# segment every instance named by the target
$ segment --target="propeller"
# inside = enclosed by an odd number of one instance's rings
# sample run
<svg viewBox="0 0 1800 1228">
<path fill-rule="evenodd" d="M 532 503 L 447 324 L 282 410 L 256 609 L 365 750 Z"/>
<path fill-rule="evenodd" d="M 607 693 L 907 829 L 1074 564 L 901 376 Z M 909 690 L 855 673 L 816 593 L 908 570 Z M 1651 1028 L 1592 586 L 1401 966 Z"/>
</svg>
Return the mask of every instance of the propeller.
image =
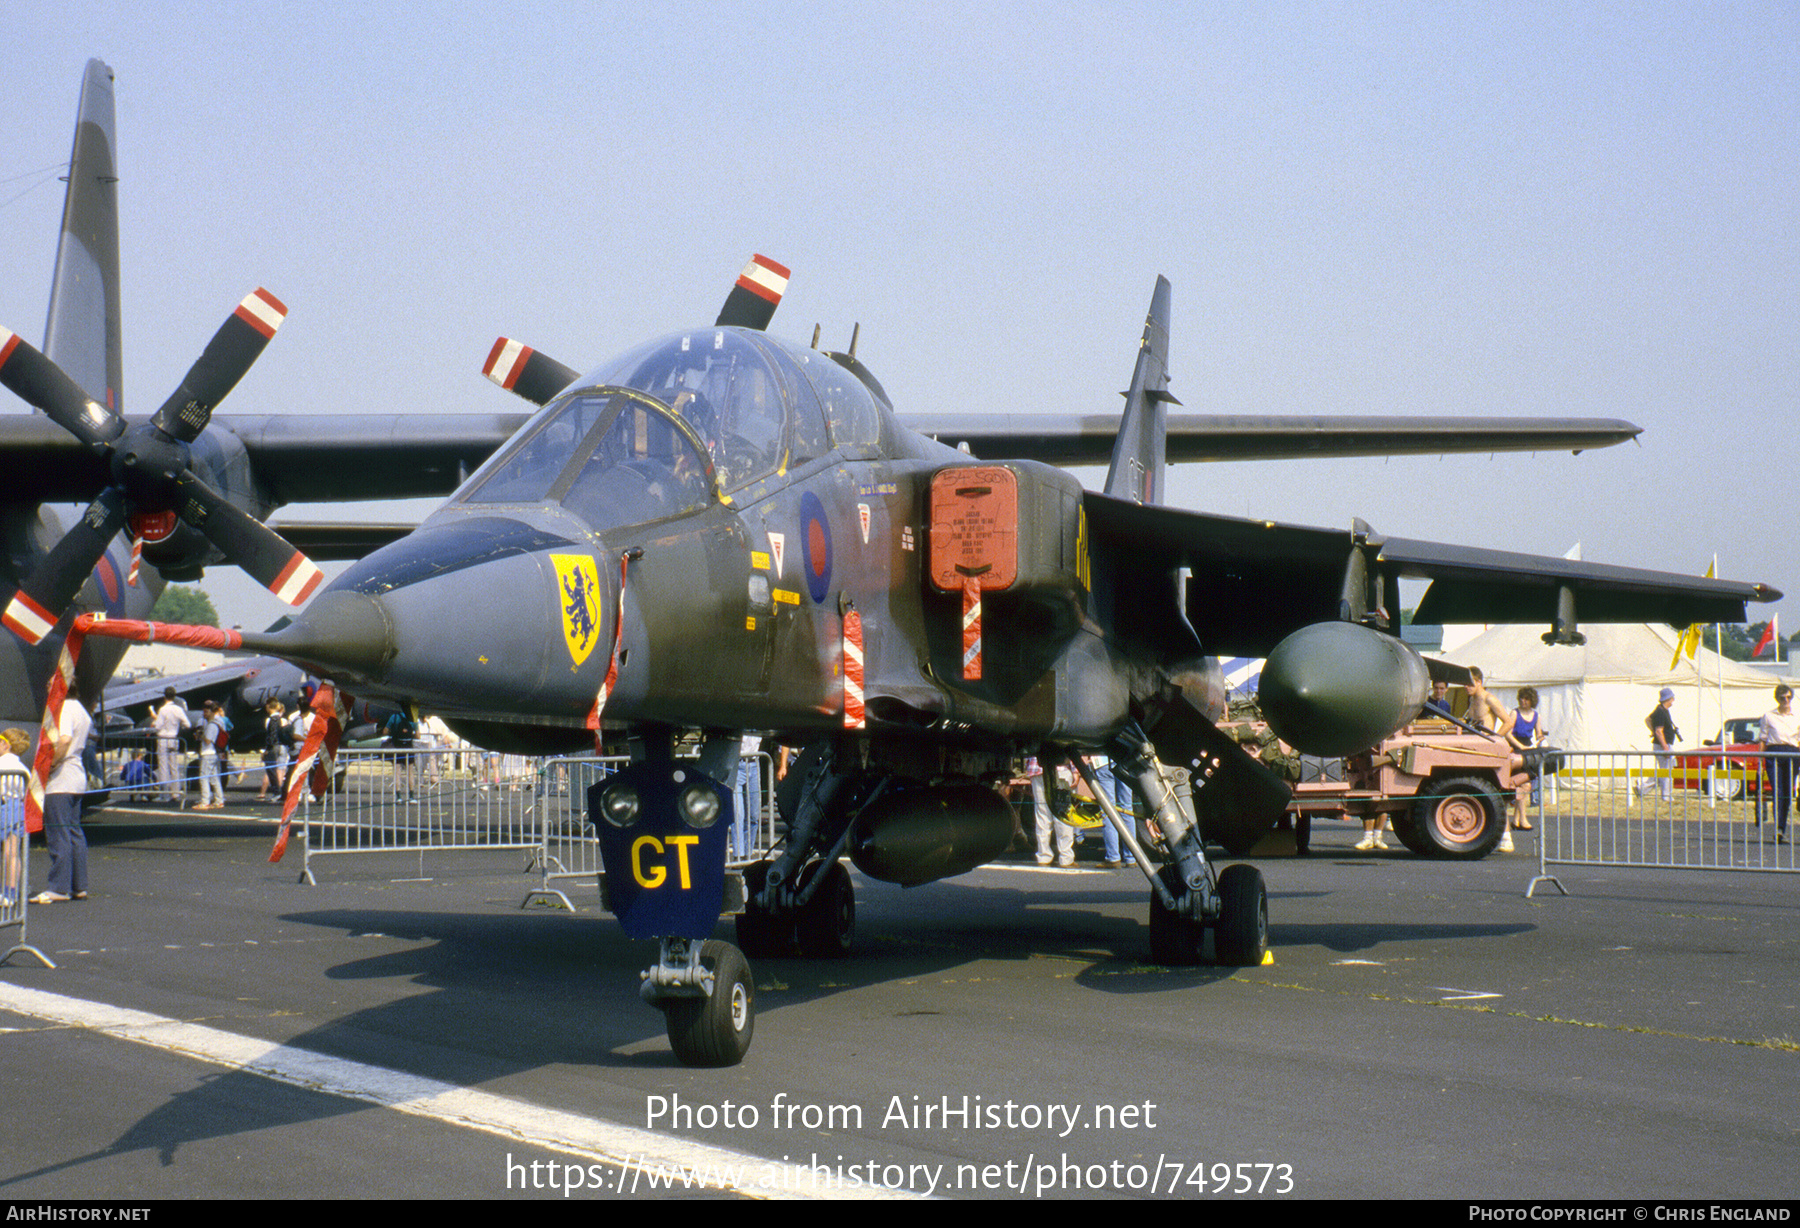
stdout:
<svg viewBox="0 0 1800 1228">
<path fill-rule="evenodd" d="M 497 385 L 538 405 L 544 405 L 580 377 L 580 373 L 519 341 L 502 336 L 495 341 L 482 372 Z M 754 253 L 729 293 L 716 320 L 715 327 L 744 327 L 766 332 L 788 284 L 792 270 L 763 255 Z"/>
<path fill-rule="evenodd" d="M 785 292 L 791 273 L 790 269 L 759 253 L 747 263 L 728 296 L 715 323 L 715 327 L 738 326 L 765 332 Z"/>
<path fill-rule="evenodd" d="M 191 467 L 190 446 L 208 424 L 213 411 L 258 358 L 286 316 L 286 308 L 270 293 L 261 288 L 245 298 L 220 328 L 174 392 L 148 421 L 133 425 L 87 396 L 52 360 L 14 334 L 0 328 L 0 382 L 108 460 L 112 482 L 24 582 L 0 618 L 2 624 L 33 645 L 47 635 L 74 599 L 113 539 L 126 525 L 167 519 L 170 513 L 199 531 L 223 554 L 292 606 L 301 604 L 323 578 L 321 572 L 305 555 L 207 484 Z"/>
<path fill-rule="evenodd" d="M 482 373 L 499 386 L 539 405 L 547 404 L 555 395 L 579 378 L 579 373 L 552 358 L 510 338 L 501 337 L 496 340 Z"/>
</svg>

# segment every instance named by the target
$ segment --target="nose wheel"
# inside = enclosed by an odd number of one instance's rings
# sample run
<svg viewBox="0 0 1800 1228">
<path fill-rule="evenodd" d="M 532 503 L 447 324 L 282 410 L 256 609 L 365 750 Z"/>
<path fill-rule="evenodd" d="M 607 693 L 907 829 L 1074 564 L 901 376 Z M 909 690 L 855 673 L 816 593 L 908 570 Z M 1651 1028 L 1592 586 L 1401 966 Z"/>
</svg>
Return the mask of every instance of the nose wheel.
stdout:
<svg viewBox="0 0 1800 1228">
<path fill-rule="evenodd" d="M 684 992 L 666 990 L 652 1002 L 664 1012 L 668 1039 L 680 1063 L 692 1067 L 725 1067 L 740 1064 L 750 1048 L 754 1032 L 754 983 L 748 962 L 738 948 L 721 940 L 706 940 L 689 961 L 698 970 L 692 980 L 682 977 Z"/>
</svg>

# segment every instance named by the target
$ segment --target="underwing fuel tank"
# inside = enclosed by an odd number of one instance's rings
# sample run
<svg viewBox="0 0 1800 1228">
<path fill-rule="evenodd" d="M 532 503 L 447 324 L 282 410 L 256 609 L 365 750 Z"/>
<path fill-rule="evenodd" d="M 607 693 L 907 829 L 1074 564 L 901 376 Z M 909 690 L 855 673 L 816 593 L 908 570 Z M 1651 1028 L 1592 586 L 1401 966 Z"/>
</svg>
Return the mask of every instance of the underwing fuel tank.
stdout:
<svg viewBox="0 0 1800 1228">
<path fill-rule="evenodd" d="M 1282 740 L 1306 754 L 1343 757 L 1368 749 L 1413 719 L 1423 706 L 1430 686 L 1426 664 L 1419 654 L 1401 641 L 1363 626 L 1342 621 L 1317 623 L 1302 628 L 1281 641 L 1267 658 L 1260 678 L 1259 701 L 1265 719 Z"/>
<path fill-rule="evenodd" d="M 858 819 L 850 847 L 853 862 L 865 875 L 904 886 L 913 886 L 964 873 L 1002 855 L 1010 843 L 1014 822 L 1013 809 L 995 790 L 974 784 L 903 789 L 879 797 Z"/>
</svg>

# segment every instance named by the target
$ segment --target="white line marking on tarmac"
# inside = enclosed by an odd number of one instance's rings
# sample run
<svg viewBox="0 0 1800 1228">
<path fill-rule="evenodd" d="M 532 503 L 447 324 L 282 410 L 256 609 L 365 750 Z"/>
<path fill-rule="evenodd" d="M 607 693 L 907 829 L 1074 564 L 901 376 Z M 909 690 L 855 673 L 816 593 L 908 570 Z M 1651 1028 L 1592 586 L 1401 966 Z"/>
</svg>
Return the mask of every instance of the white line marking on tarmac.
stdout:
<svg viewBox="0 0 1800 1228">
<path fill-rule="evenodd" d="M 519 1100 L 125 1008 L 68 997 L 0 982 L 0 1008 L 267 1077 L 293 1086 L 362 1101 L 455 1126 L 476 1129 L 526 1144 L 586 1157 L 637 1170 L 724 1174 L 738 1169 L 747 1180 L 716 1186 L 762 1197 L 823 1198 L 918 1198 L 914 1192 L 863 1185 L 847 1189 L 815 1189 L 808 1168 L 536 1105 Z M 685 1188 L 678 1176 L 668 1188 Z"/>
<path fill-rule="evenodd" d="M 1468 1001 L 1502 997 L 1503 994 L 1496 992 L 1466 990 L 1452 987 L 1432 987 L 1439 992 L 1446 994 L 1444 1001 Z"/>
<path fill-rule="evenodd" d="M 1099 869 L 1082 866 L 1066 867 L 1059 867 L 1051 865 L 1031 865 L 1004 863 L 989 863 L 978 868 L 984 870 L 1031 873 L 1047 873 L 1064 875 L 1081 874 L 1107 873 Z"/>
</svg>

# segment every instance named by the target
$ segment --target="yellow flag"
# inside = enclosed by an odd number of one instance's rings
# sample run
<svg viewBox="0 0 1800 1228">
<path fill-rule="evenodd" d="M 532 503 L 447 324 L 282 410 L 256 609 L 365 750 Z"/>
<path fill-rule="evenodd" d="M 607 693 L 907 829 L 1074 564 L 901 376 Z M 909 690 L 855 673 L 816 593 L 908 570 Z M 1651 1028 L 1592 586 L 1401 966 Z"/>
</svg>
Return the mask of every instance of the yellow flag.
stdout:
<svg viewBox="0 0 1800 1228">
<path fill-rule="evenodd" d="M 1674 670 L 1684 654 L 1691 660 L 1695 658 L 1696 653 L 1703 631 L 1703 624 L 1696 623 L 1690 625 L 1678 638 L 1675 653 L 1671 661 L 1670 670 Z M 1716 578 L 1717 561 L 1715 554 L 1704 578 Z"/>
</svg>

